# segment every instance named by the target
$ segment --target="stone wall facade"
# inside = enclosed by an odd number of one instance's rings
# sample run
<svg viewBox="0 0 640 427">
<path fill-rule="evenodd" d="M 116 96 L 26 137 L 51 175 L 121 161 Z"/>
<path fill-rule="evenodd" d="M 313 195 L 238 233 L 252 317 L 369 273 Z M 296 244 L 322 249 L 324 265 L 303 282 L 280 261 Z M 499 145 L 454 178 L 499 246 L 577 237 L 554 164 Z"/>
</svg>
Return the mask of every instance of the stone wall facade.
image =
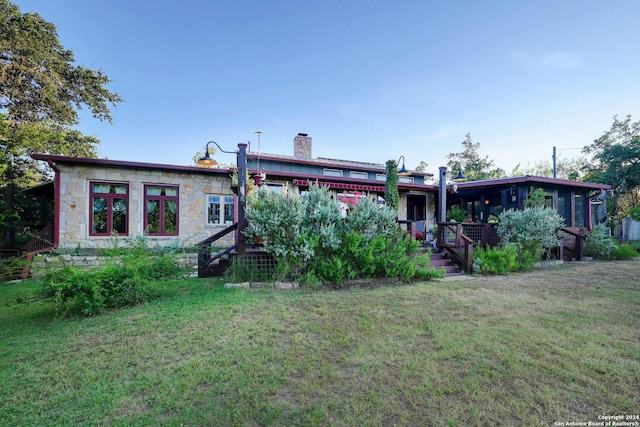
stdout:
<svg viewBox="0 0 640 427">
<path fill-rule="evenodd" d="M 58 164 L 60 180 L 59 235 L 59 248 L 102 248 L 111 247 L 115 244 L 113 236 L 90 236 L 90 182 L 124 183 L 128 185 L 129 196 L 128 211 L 128 236 L 117 236 L 117 245 L 126 246 L 129 240 L 144 235 L 144 186 L 148 184 L 155 185 L 177 186 L 179 190 L 179 205 L 178 224 L 179 236 L 147 236 L 150 246 L 162 246 L 175 245 L 182 247 L 193 245 L 225 228 L 227 226 L 207 224 L 206 215 L 206 195 L 211 194 L 233 196 L 230 177 L 226 175 L 199 174 L 186 172 L 112 167 L 92 167 L 88 165 Z M 219 244 L 231 246 L 234 241 L 234 236 L 232 232 Z"/>
</svg>

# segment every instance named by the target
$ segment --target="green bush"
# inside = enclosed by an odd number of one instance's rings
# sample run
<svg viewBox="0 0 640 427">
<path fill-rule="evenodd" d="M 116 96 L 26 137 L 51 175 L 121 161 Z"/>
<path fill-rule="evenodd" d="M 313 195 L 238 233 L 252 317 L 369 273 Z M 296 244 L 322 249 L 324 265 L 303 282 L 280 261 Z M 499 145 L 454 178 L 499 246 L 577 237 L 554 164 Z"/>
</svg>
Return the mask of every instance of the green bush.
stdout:
<svg viewBox="0 0 640 427">
<path fill-rule="evenodd" d="M 619 245 L 617 249 L 613 251 L 611 255 L 611 259 L 618 260 L 628 260 L 640 256 L 640 255 L 633 245 L 627 244 L 622 244 L 624 245 Z"/>
<path fill-rule="evenodd" d="M 447 221 L 454 222 L 462 222 L 466 220 L 469 215 L 458 207 L 454 207 L 448 211 L 446 215 Z"/>
<path fill-rule="evenodd" d="M 499 223 L 497 232 L 502 242 L 506 244 L 515 244 L 518 250 L 527 252 L 535 255 L 539 258 L 544 252 L 549 253 L 551 249 L 559 245 L 559 236 L 557 230 L 564 226 L 564 220 L 553 209 L 545 207 L 533 207 L 522 210 L 509 210 L 502 213 L 499 217 Z"/>
<path fill-rule="evenodd" d="M 352 208 L 346 219 L 341 216 L 338 203 L 331 198 L 327 189 L 312 185 L 304 199 L 296 194 L 277 194 L 262 188 L 249 199 L 247 213 L 250 225 L 245 233 L 249 238 L 262 237 L 265 250 L 274 257 L 277 263 L 278 278 L 314 283 L 319 282 L 338 286 L 347 279 L 378 277 L 396 277 L 406 280 L 416 276 L 416 268 L 422 261 L 414 255 L 419 243 L 405 237 L 397 224 L 395 211 L 387 207 L 380 207 L 370 199 L 365 198 Z M 423 268 L 419 274 L 424 278 L 430 276 Z"/>
<path fill-rule="evenodd" d="M 66 267 L 60 270 L 52 270 L 47 272 L 43 280 L 44 288 L 41 296 L 52 300 L 56 304 L 58 312 L 64 314 L 81 314 L 87 316 L 93 316 L 110 309 L 129 307 L 140 304 L 150 299 L 153 295 L 149 285 L 153 281 L 175 274 L 176 270 L 175 263 L 172 257 L 160 255 L 146 256 L 130 255 L 111 259 L 103 268 L 85 271 L 74 267 Z"/>
<path fill-rule="evenodd" d="M 525 250 L 519 250 L 517 246 L 512 243 L 502 247 L 483 249 L 479 248 L 474 251 L 472 269 L 474 273 L 491 274 L 495 274 L 499 275 L 517 271 L 529 270 L 538 259 L 537 255 Z"/>
<path fill-rule="evenodd" d="M 592 228 L 590 234 L 586 237 L 585 244 L 585 253 L 597 259 L 611 259 L 612 254 L 618 249 L 618 245 L 616 243 L 608 234 L 604 225 L 602 224 L 598 224 Z"/>
<path fill-rule="evenodd" d="M 15 257 L 10 257 L 8 258 L 0 259 L 0 281 L 12 280 L 20 277 L 24 268 L 30 264 L 22 256 L 21 258 Z"/>
</svg>

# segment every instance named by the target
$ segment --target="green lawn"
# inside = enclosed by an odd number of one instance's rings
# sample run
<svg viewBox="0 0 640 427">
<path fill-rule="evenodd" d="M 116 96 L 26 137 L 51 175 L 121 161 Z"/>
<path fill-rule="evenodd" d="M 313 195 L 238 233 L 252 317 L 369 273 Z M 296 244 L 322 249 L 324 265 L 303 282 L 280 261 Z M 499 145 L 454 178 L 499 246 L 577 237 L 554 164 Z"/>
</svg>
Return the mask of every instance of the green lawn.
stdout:
<svg viewBox="0 0 640 427">
<path fill-rule="evenodd" d="M 91 318 L 57 318 L 51 304 L 18 302 L 32 297 L 39 286 L 33 282 L 0 283 L 0 425 L 120 425 L 124 426 L 329 425 L 433 425 L 437 426 L 544 425 L 572 421 L 598 421 L 598 415 L 638 414 L 640 406 L 640 261 L 574 263 L 518 275 L 429 282 L 343 291 L 285 291 L 224 289 L 219 279 L 181 279 L 157 284 L 161 296 L 152 303 Z"/>
</svg>

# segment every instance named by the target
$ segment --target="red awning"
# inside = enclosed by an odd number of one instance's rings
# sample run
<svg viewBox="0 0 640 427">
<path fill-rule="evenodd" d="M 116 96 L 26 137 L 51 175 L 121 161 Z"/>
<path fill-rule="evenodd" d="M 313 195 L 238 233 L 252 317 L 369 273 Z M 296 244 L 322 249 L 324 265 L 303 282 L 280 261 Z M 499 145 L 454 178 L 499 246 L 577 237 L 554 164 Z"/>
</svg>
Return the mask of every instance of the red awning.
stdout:
<svg viewBox="0 0 640 427">
<path fill-rule="evenodd" d="M 347 183 L 325 182 L 320 182 L 308 180 L 296 179 L 298 180 L 294 180 L 295 184 L 299 186 L 307 186 L 311 184 L 316 184 L 320 186 L 326 186 L 333 189 L 353 190 L 362 191 L 385 192 L 385 186 L 365 185 Z"/>
</svg>

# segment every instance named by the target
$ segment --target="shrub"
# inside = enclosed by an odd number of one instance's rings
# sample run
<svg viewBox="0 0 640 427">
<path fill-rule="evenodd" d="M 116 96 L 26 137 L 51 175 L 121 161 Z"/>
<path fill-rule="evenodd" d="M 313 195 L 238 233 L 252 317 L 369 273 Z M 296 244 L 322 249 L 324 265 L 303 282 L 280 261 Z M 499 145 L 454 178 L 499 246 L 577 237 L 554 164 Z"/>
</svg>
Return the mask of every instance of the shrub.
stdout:
<svg viewBox="0 0 640 427">
<path fill-rule="evenodd" d="M 447 213 L 446 218 L 447 216 L 447 221 L 454 222 L 463 222 L 468 216 L 465 211 L 462 210 L 458 207 L 454 207 L 448 212 Z"/>
<path fill-rule="evenodd" d="M 175 263 L 172 257 L 160 255 L 156 256 L 139 256 L 135 254 L 111 259 L 104 268 L 86 271 L 73 267 L 66 267 L 60 270 L 47 272 L 43 280 L 44 286 L 42 297 L 52 299 L 60 313 L 79 314 L 87 316 L 92 316 L 110 309 L 128 307 L 140 304 L 148 300 L 153 296 L 149 286 L 150 282 L 174 274 L 176 270 Z"/>
<path fill-rule="evenodd" d="M 24 268 L 30 264 L 22 256 L 21 258 L 15 257 L 6 258 L 0 259 L 0 281 L 11 280 L 15 279 L 20 277 Z"/>
<path fill-rule="evenodd" d="M 346 218 L 342 218 L 338 204 L 330 196 L 327 189 L 311 185 L 307 196 L 303 198 L 293 194 L 277 194 L 262 188 L 251 196 L 248 202 L 247 215 L 249 226 L 245 234 L 251 238 L 258 236 L 263 238 L 265 250 L 277 261 L 277 274 L 282 278 L 312 282 L 330 283 L 337 286 L 346 279 L 374 277 L 398 277 L 407 281 L 416 274 L 416 267 L 421 261 L 413 255 L 419 243 L 406 238 L 397 225 L 396 212 L 388 207 L 378 207 L 376 203 L 366 198 L 360 201 Z M 428 273 L 421 272 L 422 277 L 428 277 Z"/>
<path fill-rule="evenodd" d="M 599 223 L 598 225 L 594 226 L 585 241 L 585 253 L 588 255 L 598 259 L 610 259 L 611 255 L 618 249 L 618 246 L 612 238 L 608 234 L 604 225 Z"/>
<path fill-rule="evenodd" d="M 502 213 L 499 217 L 499 224 L 497 230 L 502 242 L 506 244 L 515 244 L 518 250 L 522 250 L 539 257 L 546 251 L 547 253 L 553 248 L 559 245 L 559 236 L 557 230 L 565 225 L 562 217 L 556 213 L 553 209 L 545 207 L 534 207 L 521 210 L 509 210 Z"/>
<path fill-rule="evenodd" d="M 474 273 L 493 274 L 505 274 L 512 272 L 526 270 L 530 269 L 538 259 L 536 255 L 528 251 L 519 250 L 517 246 L 512 243 L 502 247 L 483 249 L 479 248 L 474 251 L 472 269 Z"/>
<path fill-rule="evenodd" d="M 527 199 L 524 201 L 524 205 L 526 208 L 541 207 L 545 207 L 546 197 L 546 193 L 543 188 L 538 188 L 530 187 Z"/>
<path fill-rule="evenodd" d="M 618 260 L 628 260 L 640 256 L 640 255 L 637 251 L 633 245 L 625 244 L 619 246 L 611 255 L 611 259 Z"/>
</svg>

